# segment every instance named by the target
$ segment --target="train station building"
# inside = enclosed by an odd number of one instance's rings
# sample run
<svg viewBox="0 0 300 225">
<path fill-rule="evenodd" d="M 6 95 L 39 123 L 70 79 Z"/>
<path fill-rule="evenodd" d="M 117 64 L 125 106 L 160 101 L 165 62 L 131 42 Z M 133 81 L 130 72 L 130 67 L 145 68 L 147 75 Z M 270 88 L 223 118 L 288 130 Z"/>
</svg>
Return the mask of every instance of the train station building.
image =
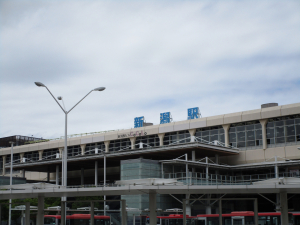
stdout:
<svg viewBox="0 0 300 225">
<path fill-rule="evenodd" d="M 161 192 L 156 194 L 156 208 L 162 212 L 172 208 L 183 209 L 183 199 L 197 199 L 202 197 L 208 199 L 237 196 L 240 192 L 242 197 L 259 197 L 259 211 L 280 211 L 280 196 L 276 185 L 293 184 L 300 189 L 300 130 L 300 103 L 286 105 L 266 104 L 259 109 L 201 118 L 191 117 L 187 120 L 176 122 L 169 121 L 158 125 L 145 124 L 136 128 L 95 133 L 88 135 L 79 135 L 68 138 L 68 186 L 81 187 L 111 185 L 127 185 L 136 186 L 140 185 L 191 186 L 200 186 L 199 191 L 191 194 L 184 190 L 171 194 Z M 0 153 L 0 162 L 3 176 L 8 176 L 11 159 L 17 176 L 27 178 L 28 182 L 41 181 L 61 185 L 62 155 L 64 147 L 64 139 L 59 139 L 18 146 L 14 147 L 13 159 L 10 158 L 10 148 L 1 148 Z M 150 207 L 148 193 L 134 192 L 134 195 L 120 194 L 117 198 L 126 200 L 127 208 L 135 208 L 145 212 Z M 186 213 L 190 215 L 217 213 L 220 211 L 219 206 L 212 201 L 204 200 L 200 205 L 199 201 L 186 202 Z M 261 193 L 250 193 L 237 191 L 215 191 L 215 187 L 224 188 L 234 186 L 241 188 L 264 184 L 268 185 L 274 184 L 274 193 L 271 187 L 267 194 Z M 222 206 L 228 210 L 235 211 L 253 211 L 251 204 L 235 201 L 231 201 Z M 289 195 L 289 209 L 300 211 L 300 196 L 296 192 L 294 196 Z"/>
</svg>

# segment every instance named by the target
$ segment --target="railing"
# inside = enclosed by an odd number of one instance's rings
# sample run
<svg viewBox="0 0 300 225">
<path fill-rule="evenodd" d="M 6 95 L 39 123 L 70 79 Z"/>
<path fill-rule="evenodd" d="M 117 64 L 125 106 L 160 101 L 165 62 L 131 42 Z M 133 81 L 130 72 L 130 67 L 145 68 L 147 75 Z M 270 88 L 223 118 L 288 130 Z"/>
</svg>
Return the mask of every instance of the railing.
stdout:
<svg viewBox="0 0 300 225">
<path fill-rule="evenodd" d="M 206 175 L 205 173 L 189 173 L 189 175 L 187 178 L 185 172 L 181 172 L 177 173 L 165 173 L 164 175 L 164 179 L 177 179 L 179 183 L 180 182 L 183 182 L 184 184 L 193 185 L 240 185 L 253 184 L 253 182 L 261 181 L 276 178 L 276 176 L 274 173 L 264 174 L 242 175 L 234 176 L 222 175 L 210 174 Z M 289 177 L 300 178 L 300 175 L 286 172 L 282 172 L 284 173 L 278 173 L 278 177 L 282 178 L 283 177 Z"/>
</svg>

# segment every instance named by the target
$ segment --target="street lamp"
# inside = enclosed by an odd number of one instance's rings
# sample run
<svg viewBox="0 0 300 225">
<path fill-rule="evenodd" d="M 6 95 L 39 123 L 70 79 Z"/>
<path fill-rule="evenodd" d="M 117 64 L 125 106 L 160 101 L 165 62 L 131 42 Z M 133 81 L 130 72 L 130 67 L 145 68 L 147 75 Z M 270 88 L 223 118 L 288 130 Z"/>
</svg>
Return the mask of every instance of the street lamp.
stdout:
<svg viewBox="0 0 300 225">
<path fill-rule="evenodd" d="M 10 189 L 12 189 L 12 179 L 13 163 L 13 146 L 14 142 L 12 141 L 8 142 L 11 144 L 11 153 L 10 168 Z M 11 225 L 11 209 L 12 199 L 9 199 L 9 225 Z"/>
<path fill-rule="evenodd" d="M 67 187 L 67 116 L 70 112 L 72 110 L 85 98 L 93 91 L 104 91 L 106 87 L 102 87 L 96 88 L 92 90 L 86 95 L 76 104 L 68 111 L 63 108 L 56 99 L 48 88 L 43 83 L 39 82 L 35 82 L 35 84 L 39 87 L 45 87 L 57 103 L 65 114 L 65 139 L 63 156 L 62 163 L 62 176 L 63 174 L 62 185 L 66 187 Z M 62 100 L 62 97 L 58 97 L 59 100 Z"/>
</svg>

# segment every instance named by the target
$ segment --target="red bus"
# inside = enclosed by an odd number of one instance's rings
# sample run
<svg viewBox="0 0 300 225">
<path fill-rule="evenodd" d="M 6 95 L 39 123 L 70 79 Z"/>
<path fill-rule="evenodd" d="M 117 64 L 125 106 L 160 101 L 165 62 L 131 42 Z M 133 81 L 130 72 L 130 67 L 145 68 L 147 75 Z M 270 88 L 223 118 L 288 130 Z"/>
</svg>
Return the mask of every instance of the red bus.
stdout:
<svg viewBox="0 0 300 225">
<path fill-rule="evenodd" d="M 292 212 L 294 220 L 294 225 L 300 225 L 300 212 Z"/>
<path fill-rule="evenodd" d="M 254 225 L 254 212 L 250 211 L 246 211 L 244 212 L 232 212 L 229 214 L 222 214 L 222 224 L 225 225 Z M 281 213 L 279 212 L 266 212 L 262 213 L 258 213 L 258 225 L 281 225 Z M 197 225 L 219 225 L 219 215 L 217 214 L 205 214 L 201 215 L 197 215 Z M 287 225 L 295 225 L 293 221 L 293 214 L 289 212 L 289 224 Z"/>
<path fill-rule="evenodd" d="M 66 218 L 66 225 L 90 225 L 91 214 L 74 214 L 72 215 L 67 215 Z M 45 215 L 44 218 L 44 225 L 60 225 L 61 223 L 61 216 L 59 215 Z M 110 216 L 106 216 L 100 215 L 102 216 L 95 215 L 94 217 L 95 223 L 93 224 L 98 225 L 110 225 Z"/>
<path fill-rule="evenodd" d="M 183 223 L 183 215 L 181 214 L 171 214 L 167 216 L 157 216 L 157 225 L 182 225 Z M 197 218 L 196 216 L 192 216 L 186 215 L 186 224 L 189 225 L 194 225 L 197 220 Z M 143 221 L 139 224 L 143 224 L 148 225 L 150 224 L 149 216 L 145 216 L 145 224 Z"/>
</svg>

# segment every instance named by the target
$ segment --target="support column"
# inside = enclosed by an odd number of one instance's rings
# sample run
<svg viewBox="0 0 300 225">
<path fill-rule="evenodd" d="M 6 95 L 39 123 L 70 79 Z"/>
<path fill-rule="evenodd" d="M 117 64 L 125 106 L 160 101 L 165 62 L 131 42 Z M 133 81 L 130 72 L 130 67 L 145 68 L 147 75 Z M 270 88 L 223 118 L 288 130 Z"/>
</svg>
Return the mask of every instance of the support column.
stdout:
<svg viewBox="0 0 300 225">
<path fill-rule="evenodd" d="M 81 155 L 85 155 L 85 150 L 86 144 L 82 144 L 80 145 L 81 149 Z"/>
<path fill-rule="evenodd" d="M 95 161 L 95 185 L 97 188 L 98 182 L 98 161 Z"/>
<path fill-rule="evenodd" d="M 44 197 L 42 196 L 38 196 L 38 201 L 37 218 L 36 216 L 37 220 L 37 225 L 44 225 Z"/>
<path fill-rule="evenodd" d="M 207 206 L 206 204 L 206 214 L 211 214 L 211 209 L 210 200 L 208 200 L 206 202 Z M 211 194 L 208 194 L 207 197 L 209 199 L 211 198 Z"/>
<path fill-rule="evenodd" d="M 228 147 L 229 145 L 229 132 L 230 124 L 224 124 L 226 125 L 222 125 L 224 130 L 225 138 L 225 147 Z"/>
<path fill-rule="evenodd" d="M 5 173 L 5 168 L 6 160 L 6 156 L 2 156 L 3 160 L 3 166 L 2 170 L 3 170 L 2 174 L 4 177 Z"/>
<path fill-rule="evenodd" d="M 109 147 L 110 141 L 104 141 L 105 147 L 105 152 L 108 153 L 109 151 Z"/>
<path fill-rule="evenodd" d="M 254 225 L 258 225 L 258 204 L 257 197 L 254 201 Z"/>
<path fill-rule="evenodd" d="M 81 168 L 81 185 L 84 185 L 84 168 Z"/>
<path fill-rule="evenodd" d="M 25 213 L 25 225 L 30 225 L 30 203 L 29 202 L 25 202 L 25 208 L 26 206 Z"/>
<path fill-rule="evenodd" d="M 215 162 L 216 164 L 220 164 L 219 158 L 219 154 L 215 154 Z M 216 171 L 216 175 L 219 175 L 219 169 L 214 170 Z"/>
<path fill-rule="evenodd" d="M 156 210 L 157 208 L 156 204 L 157 206 L 156 197 L 156 193 L 149 193 L 149 208 L 150 212 L 149 215 L 150 221 L 150 225 L 157 225 L 156 221 L 157 219 L 157 214 Z"/>
<path fill-rule="evenodd" d="M 158 134 L 158 135 L 160 142 L 160 146 L 163 146 L 164 144 L 164 140 L 163 142 L 165 134 L 166 133 L 162 133 Z"/>
<path fill-rule="evenodd" d="M 43 154 L 43 150 L 39 150 L 38 152 L 39 156 L 39 160 L 42 160 Z"/>
<path fill-rule="evenodd" d="M 61 225 L 66 225 L 66 202 L 65 201 L 61 201 Z"/>
<path fill-rule="evenodd" d="M 49 184 L 50 180 L 50 172 L 48 168 L 47 175 L 47 181 Z"/>
<path fill-rule="evenodd" d="M 278 167 L 277 160 L 277 156 L 273 157 L 275 158 L 275 164 L 274 168 L 275 178 L 279 178 Z"/>
<path fill-rule="evenodd" d="M 24 153 L 20 153 L 20 163 L 23 163 Z"/>
<path fill-rule="evenodd" d="M 56 165 L 56 185 L 59 185 L 59 165 Z"/>
<path fill-rule="evenodd" d="M 189 129 L 189 132 L 191 137 L 190 142 L 195 142 L 195 137 L 196 129 Z"/>
<path fill-rule="evenodd" d="M 186 201 L 183 201 L 183 225 L 186 225 Z"/>
<path fill-rule="evenodd" d="M 91 202 L 91 204 L 90 208 L 91 206 L 90 211 L 90 222 L 91 220 L 90 225 L 94 225 L 95 224 L 94 219 L 94 202 Z"/>
<path fill-rule="evenodd" d="M 135 149 L 135 147 L 136 137 L 132 137 L 130 138 L 131 144 L 131 149 Z"/>
<path fill-rule="evenodd" d="M 280 193 L 280 197 L 281 213 L 281 224 L 289 224 L 288 217 L 288 205 L 287 194 L 286 192 L 282 192 Z"/>
<path fill-rule="evenodd" d="M 192 151 L 192 161 L 196 161 L 195 151 Z M 192 171 L 193 175 L 191 176 L 193 176 L 195 172 L 195 168 L 193 166 Z"/>
<path fill-rule="evenodd" d="M 259 120 L 261 124 L 262 128 L 262 132 L 263 144 L 263 148 L 264 150 L 267 149 L 267 138 L 266 129 L 266 125 L 268 121 L 268 119 L 261 119 L 263 120 Z"/>
<path fill-rule="evenodd" d="M 121 218 L 122 222 L 121 225 L 126 225 L 127 223 L 126 207 L 126 202 L 125 200 L 121 200 Z"/>
<path fill-rule="evenodd" d="M 219 225 L 222 225 L 222 201 L 220 198 L 219 203 Z"/>
<path fill-rule="evenodd" d="M 22 169 L 22 177 L 25 178 L 25 169 Z"/>
<path fill-rule="evenodd" d="M 63 154 L 63 152 L 64 148 L 59 148 L 59 158 L 62 158 Z"/>
</svg>

